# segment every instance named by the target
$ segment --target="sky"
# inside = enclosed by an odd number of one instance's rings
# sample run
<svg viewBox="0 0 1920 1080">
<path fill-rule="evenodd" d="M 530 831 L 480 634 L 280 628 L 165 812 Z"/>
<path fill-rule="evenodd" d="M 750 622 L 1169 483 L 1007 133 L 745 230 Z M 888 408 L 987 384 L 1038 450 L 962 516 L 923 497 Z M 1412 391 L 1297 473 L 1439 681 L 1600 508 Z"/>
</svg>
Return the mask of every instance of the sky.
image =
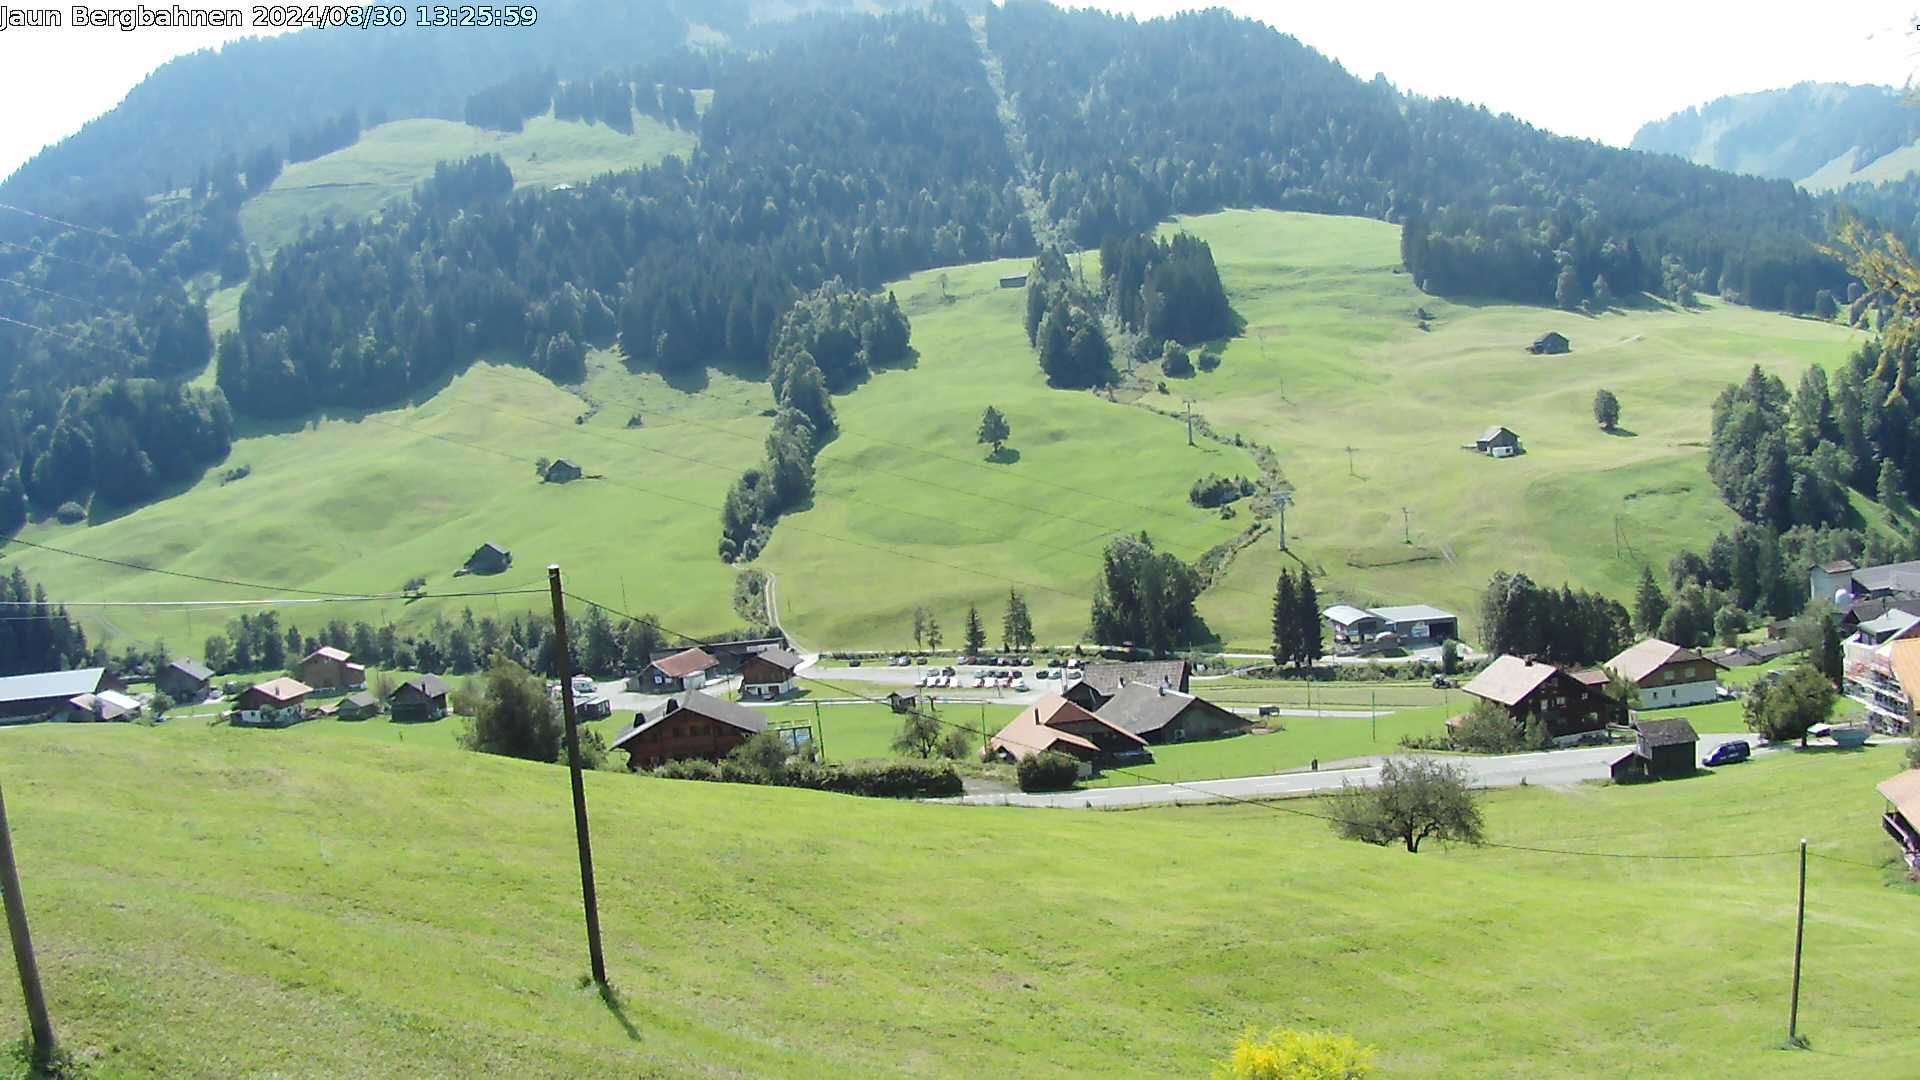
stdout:
<svg viewBox="0 0 1920 1080">
<path fill-rule="evenodd" d="M 1105 0 L 1095 5 L 1145 18 L 1214 3 L 1268 23 L 1333 57 L 1363 79 L 1381 72 L 1403 90 L 1479 103 L 1555 132 L 1624 146 L 1642 123 L 1726 94 L 1782 87 L 1805 80 L 1904 84 L 1920 64 L 1920 36 L 1905 34 L 1920 0 L 1867 0 L 1833 9 L 1781 0 L 1611 0 L 1604 4 L 1477 0 L 1441 5 L 1403 0 L 1315 0 L 1306 3 L 1236 0 Z M 0 176 L 118 102 L 144 76 L 169 59 L 238 35 L 221 31 L 76 29 L 0 31 Z M 48 4 L 54 0 L 0 0 L 0 7 Z M 211 7 L 203 0 L 179 0 L 185 7 Z"/>
</svg>

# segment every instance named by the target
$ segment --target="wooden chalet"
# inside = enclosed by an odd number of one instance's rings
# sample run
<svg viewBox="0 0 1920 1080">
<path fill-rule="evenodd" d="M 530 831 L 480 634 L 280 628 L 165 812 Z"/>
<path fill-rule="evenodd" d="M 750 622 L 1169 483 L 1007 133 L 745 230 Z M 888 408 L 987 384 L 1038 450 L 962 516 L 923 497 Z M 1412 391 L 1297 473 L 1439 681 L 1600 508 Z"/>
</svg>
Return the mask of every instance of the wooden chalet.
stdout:
<svg viewBox="0 0 1920 1080">
<path fill-rule="evenodd" d="M 205 665 L 187 658 L 178 658 L 162 667 L 155 675 L 155 689 L 177 702 L 188 703 L 200 700 L 209 691 L 213 672 Z"/>
<path fill-rule="evenodd" d="M 1134 682 L 1123 686 L 1095 713 L 1099 718 L 1139 737 L 1149 744 L 1173 743 L 1241 734 L 1251 729 L 1252 721 L 1195 696 L 1165 687 Z"/>
<path fill-rule="evenodd" d="M 747 655 L 740 664 L 741 696 L 765 699 L 778 698 L 793 691 L 796 671 L 803 661 L 799 655 L 782 648 L 772 648 Z"/>
<path fill-rule="evenodd" d="M 230 723 L 236 726 L 261 727 L 285 727 L 305 719 L 305 702 L 314 689 L 295 678 L 281 677 L 248 687 L 236 700 L 234 712 L 230 716 Z"/>
<path fill-rule="evenodd" d="M 1061 695 L 1086 710 L 1098 710 L 1124 686 L 1133 683 L 1141 683 L 1153 687 L 1163 687 L 1185 693 L 1189 691 L 1190 667 L 1185 660 L 1155 661 L 1089 664 L 1083 669 L 1080 680 L 1064 690 Z"/>
<path fill-rule="evenodd" d="M 297 666 L 297 679 L 314 691 L 342 691 L 364 687 L 366 682 L 365 665 L 352 662 L 350 653 L 332 646 L 321 646 L 301 660 Z"/>
<path fill-rule="evenodd" d="M 1531 717 L 1538 717 L 1556 743 L 1565 745 L 1604 730 L 1613 705 L 1605 692 L 1605 675 L 1600 673 L 1573 673 L 1549 662 L 1509 655 L 1498 657 L 1462 688 L 1468 695 L 1497 704 L 1508 713 L 1517 727 Z"/>
<path fill-rule="evenodd" d="M 628 752 L 630 770 L 648 768 L 673 760 L 698 757 L 717 761 L 752 736 L 766 730 L 765 716 L 756 710 L 695 691 L 685 691 L 637 718 L 636 723 L 614 739 L 610 748 Z"/>
<path fill-rule="evenodd" d="M 448 713 L 449 688 L 445 680 L 435 674 L 425 674 L 404 680 L 390 695 L 388 703 L 394 722 L 428 722 L 444 718 Z"/>
<path fill-rule="evenodd" d="M 1146 740 L 1059 695 L 1049 695 L 1014 718 L 988 742 L 989 755 L 1011 763 L 1047 750 L 1063 753 L 1080 761 L 1083 777 L 1106 765 L 1152 761 Z"/>
</svg>

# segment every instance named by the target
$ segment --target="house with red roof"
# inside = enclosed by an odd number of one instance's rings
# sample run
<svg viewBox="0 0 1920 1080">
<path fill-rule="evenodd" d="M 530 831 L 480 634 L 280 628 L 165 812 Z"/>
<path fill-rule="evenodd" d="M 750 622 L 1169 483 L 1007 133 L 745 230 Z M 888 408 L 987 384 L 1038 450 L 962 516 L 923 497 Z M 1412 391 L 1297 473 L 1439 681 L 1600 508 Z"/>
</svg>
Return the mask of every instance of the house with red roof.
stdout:
<svg viewBox="0 0 1920 1080">
<path fill-rule="evenodd" d="M 700 689 L 713 676 L 719 663 L 717 659 L 702 649 L 695 647 L 661 657 L 655 658 L 641 673 L 630 680 L 629 688 L 635 692 L 650 693 L 668 693 Z"/>
<path fill-rule="evenodd" d="M 1061 696 L 1049 695 L 1018 715 L 988 742 L 988 755 L 1012 763 L 1037 753 L 1051 751 L 1065 754 L 1081 762 L 1081 775 L 1091 775 L 1096 769 L 1113 764 L 1149 762 L 1152 758 L 1145 739 Z"/>
</svg>

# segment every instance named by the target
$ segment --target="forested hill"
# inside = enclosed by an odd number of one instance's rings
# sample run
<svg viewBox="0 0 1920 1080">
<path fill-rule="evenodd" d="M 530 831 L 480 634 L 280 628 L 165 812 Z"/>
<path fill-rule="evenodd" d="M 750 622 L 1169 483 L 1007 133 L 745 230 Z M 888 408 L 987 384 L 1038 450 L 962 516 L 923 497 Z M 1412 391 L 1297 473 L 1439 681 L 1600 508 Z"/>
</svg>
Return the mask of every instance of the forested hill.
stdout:
<svg viewBox="0 0 1920 1080">
<path fill-rule="evenodd" d="M 1783 89 L 1723 97 L 1643 125 L 1630 143 L 1633 149 L 1673 155 L 1726 171 L 1800 182 L 1831 174 L 1831 181 L 1819 187 L 1838 186 L 1862 167 L 1911 145 L 1920 133 L 1920 121 L 1902 93 L 1890 87 L 1807 82 Z"/>
</svg>

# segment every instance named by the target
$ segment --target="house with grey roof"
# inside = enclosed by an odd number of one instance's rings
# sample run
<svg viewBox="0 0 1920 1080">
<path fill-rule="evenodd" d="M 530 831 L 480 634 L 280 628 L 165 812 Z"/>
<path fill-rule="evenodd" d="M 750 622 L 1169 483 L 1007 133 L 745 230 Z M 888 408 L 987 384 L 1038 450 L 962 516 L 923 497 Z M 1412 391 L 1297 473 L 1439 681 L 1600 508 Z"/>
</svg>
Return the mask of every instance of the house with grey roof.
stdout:
<svg viewBox="0 0 1920 1080">
<path fill-rule="evenodd" d="M 15 721 L 48 716 L 67 709 L 72 699 L 83 694 L 96 694 L 108 685 L 106 668 L 95 668 L 48 672 L 0 677 L 0 722 Z"/>
<path fill-rule="evenodd" d="M 1063 691 L 1062 696 L 1089 711 L 1098 710 L 1125 685 L 1139 683 L 1152 687 L 1167 687 L 1184 693 L 1189 690 L 1190 667 L 1185 660 L 1129 662 L 1089 664 L 1081 672 L 1081 680 Z"/>
<path fill-rule="evenodd" d="M 1346 604 L 1336 604 L 1324 610 L 1322 616 L 1332 629 L 1335 645 L 1358 645 L 1374 641 L 1384 634 L 1392 634 L 1403 643 L 1415 646 L 1436 645 L 1450 638 L 1459 639 L 1459 620 L 1457 615 L 1431 605 L 1417 604 L 1362 608 Z"/>
<path fill-rule="evenodd" d="M 1109 724 L 1138 736 L 1149 744 L 1172 743 L 1246 733 L 1252 726 L 1251 721 L 1194 695 L 1165 687 L 1133 682 L 1121 687 L 1095 714 Z"/>
</svg>

